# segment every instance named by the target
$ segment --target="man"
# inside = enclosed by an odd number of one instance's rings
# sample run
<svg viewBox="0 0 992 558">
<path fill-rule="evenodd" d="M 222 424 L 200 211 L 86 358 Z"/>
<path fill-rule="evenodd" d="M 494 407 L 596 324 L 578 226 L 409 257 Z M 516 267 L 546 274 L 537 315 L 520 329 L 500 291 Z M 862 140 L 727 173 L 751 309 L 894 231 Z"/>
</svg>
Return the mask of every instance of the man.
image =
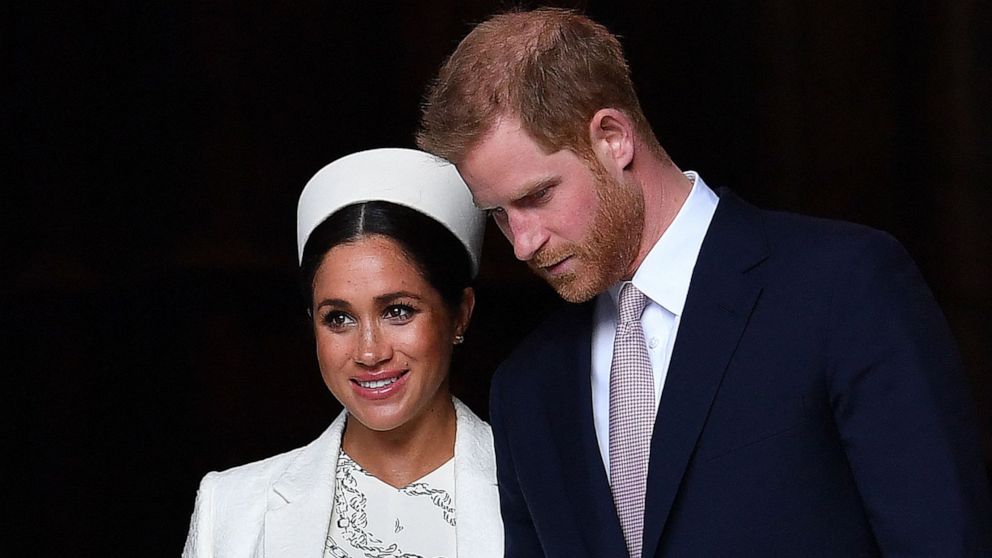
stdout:
<svg viewBox="0 0 992 558">
<path fill-rule="evenodd" d="M 418 142 L 422 148 L 453 161 L 472 191 L 476 204 L 489 212 L 512 244 L 515 254 L 573 304 L 549 320 L 500 367 L 493 381 L 491 403 L 507 557 L 983 555 L 992 551 L 989 493 L 974 421 L 954 344 L 941 313 L 908 255 L 892 237 L 864 227 L 755 209 L 724 189 L 713 192 L 696 172 L 683 172 L 667 157 L 641 110 L 619 42 L 605 28 L 574 12 L 546 9 L 498 15 L 477 26 L 449 57 L 427 97 Z"/>
</svg>

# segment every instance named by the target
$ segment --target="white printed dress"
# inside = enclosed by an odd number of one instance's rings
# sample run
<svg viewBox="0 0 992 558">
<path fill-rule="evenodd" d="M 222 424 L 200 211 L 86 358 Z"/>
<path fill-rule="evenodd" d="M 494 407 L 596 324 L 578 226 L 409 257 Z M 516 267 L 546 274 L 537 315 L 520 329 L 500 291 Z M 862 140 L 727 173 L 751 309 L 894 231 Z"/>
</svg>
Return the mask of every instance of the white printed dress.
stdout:
<svg viewBox="0 0 992 558">
<path fill-rule="evenodd" d="M 337 461 L 333 510 L 328 531 L 324 554 L 324 558 L 456 558 L 454 492 L 455 480 L 453 459 L 416 481 L 402 488 L 396 488 L 382 481 L 363 469 L 342 450 Z"/>
</svg>

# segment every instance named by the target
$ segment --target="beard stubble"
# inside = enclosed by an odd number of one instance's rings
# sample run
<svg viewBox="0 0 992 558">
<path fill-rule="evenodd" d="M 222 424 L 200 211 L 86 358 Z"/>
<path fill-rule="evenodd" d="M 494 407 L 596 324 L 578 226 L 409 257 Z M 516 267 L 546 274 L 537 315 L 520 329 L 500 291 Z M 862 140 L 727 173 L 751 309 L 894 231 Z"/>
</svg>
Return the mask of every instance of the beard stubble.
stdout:
<svg viewBox="0 0 992 558">
<path fill-rule="evenodd" d="M 589 165 L 596 189 L 598 208 L 585 238 L 581 243 L 571 243 L 540 252 L 530 262 L 531 268 L 549 283 L 564 300 L 575 303 L 587 301 L 604 291 L 627 275 L 639 251 L 644 224 L 644 199 L 639 187 L 633 183 L 620 181 L 609 175 L 597 160 Z M 540 268 L 572 256 L 577 264 L 572 271 L 552 276 Z"/>
</svg>

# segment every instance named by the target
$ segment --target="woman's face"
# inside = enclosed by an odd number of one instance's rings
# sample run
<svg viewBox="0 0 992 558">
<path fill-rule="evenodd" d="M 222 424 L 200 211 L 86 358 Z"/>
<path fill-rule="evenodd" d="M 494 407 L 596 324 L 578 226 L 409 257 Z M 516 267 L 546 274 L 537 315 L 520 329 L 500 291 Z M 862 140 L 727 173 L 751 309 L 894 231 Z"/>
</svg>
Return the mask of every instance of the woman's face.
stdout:
<svg viewBox="0 0 992 558">
<path fill-rule="evenodd" d="M 384 236 L 368 236 L 353 242 L 336 246 L 325 255 L 314 277 L 313 290 L 314 298 L 313 319 L 319 365 L 326 385 L 352 416 L 370 430 L 389 431 L 417 421 L 424 413 L 451 404 L 447 381 L 454 336 L 463 332 L 471 313 L 472 298 L 469 290 L 458 313 L 453 313 L 444 303 L 440 295 L 425 279 L 396 242 Z"/>
</svg>

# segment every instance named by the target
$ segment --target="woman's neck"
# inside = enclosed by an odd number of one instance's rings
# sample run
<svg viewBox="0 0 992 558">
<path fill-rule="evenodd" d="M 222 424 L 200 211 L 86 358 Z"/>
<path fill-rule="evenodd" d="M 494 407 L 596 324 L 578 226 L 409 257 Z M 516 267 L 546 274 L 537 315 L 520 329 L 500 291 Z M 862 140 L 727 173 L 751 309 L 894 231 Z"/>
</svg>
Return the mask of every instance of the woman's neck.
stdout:
<svg viewBox="0 0 992 558">
<path fill-rule="evenodd" d="M 456 427 L 456 414 L 449 394 L 443 398 L 439 398 L 415 418 L 398 428 L 388 431 L 375 431 L 366 427 L 352 417 L 348 417 L 342 441 L 342 449 L 364 469 L 379 479 L 397 488 L 402 488 L 421 478 L 453 458 Z"/>
</svg>

